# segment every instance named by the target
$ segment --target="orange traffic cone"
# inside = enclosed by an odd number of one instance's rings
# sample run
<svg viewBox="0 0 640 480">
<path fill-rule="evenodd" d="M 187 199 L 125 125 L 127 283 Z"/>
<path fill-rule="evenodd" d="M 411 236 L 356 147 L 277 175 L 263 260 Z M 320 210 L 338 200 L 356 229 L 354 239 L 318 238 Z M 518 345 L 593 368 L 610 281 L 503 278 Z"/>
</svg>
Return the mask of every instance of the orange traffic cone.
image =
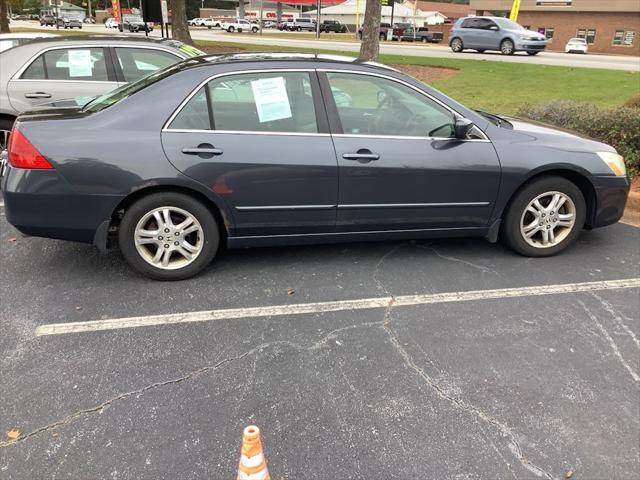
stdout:
<svg viewBox="0 0 640 480">
<path fill-rule="evenodd" d="M 266 461 L 264 457 L 263 452 L 259 428 L 255 426 L 249 426 L 244 429 L 242 443 L 241 454 L 238 471 L 237 480 L 270 480 L 270 476 L 267 467 Z"/>
</svg>

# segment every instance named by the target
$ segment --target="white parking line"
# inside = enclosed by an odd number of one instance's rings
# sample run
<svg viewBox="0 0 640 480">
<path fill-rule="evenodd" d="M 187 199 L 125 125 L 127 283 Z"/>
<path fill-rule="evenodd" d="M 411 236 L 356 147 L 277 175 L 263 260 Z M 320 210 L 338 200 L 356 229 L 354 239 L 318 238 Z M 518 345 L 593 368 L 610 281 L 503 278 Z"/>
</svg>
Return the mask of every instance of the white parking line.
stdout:
<svg viewBox="0 0 640 480">
<path fill-rule="evenodd" d="M 171 325 L 175 324 L 264 317 L 307 314 L 385 308 L 392 304 L 394 307 L 507 298 L 599 291 L 606 290 L 636 288 L 640 287 L 640 278 L 625 279 L 527 287 L 453 292 L 433 294 L 391 296 L 350 300 L 257 307 L 214 310 L 145 316 L 89 321 L 51 324 L 39 326 L 36 330 L 36 336 L 53 335 L 144 327 L 158 325 Z"/>
</svg>

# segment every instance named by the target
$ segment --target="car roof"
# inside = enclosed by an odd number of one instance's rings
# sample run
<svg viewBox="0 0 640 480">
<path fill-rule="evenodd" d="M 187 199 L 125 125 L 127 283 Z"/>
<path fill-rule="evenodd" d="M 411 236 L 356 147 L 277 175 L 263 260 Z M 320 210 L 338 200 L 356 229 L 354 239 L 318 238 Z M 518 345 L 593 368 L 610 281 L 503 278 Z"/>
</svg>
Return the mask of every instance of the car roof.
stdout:
<svg viewBox="0 0 640 480">
<path fill-rule="evenodd" d="M 142 43 L 151 44 L 162 44 L 171 46 L 171 42 L 175 42 L 175 40 L 149 37 L 135 37 L 110 35 L 84 35 L 76 37 L 60 36 L 41 38 L 37 39 L 28 45 L 56 44 L 65 45 L 91 44 L 103 42 L 129 44 L 138 44 Z"/>
<path fill-rule="evenodd" d="M 391 67 L 375 62 L 361 62 L 355 57 L 325 54 L 284 53 L 268 53 L 240 53 L 232 54 L 212 55 L 201 57 L 205 61 L 199 65 L 206 64 L 226 64 L 246 62 L 286 62 L 317 63 L 348 64 L 352 65 L 356 64 L 360 65 L 364 65 L 388 71 L 399 71 Z"/>
</svg>

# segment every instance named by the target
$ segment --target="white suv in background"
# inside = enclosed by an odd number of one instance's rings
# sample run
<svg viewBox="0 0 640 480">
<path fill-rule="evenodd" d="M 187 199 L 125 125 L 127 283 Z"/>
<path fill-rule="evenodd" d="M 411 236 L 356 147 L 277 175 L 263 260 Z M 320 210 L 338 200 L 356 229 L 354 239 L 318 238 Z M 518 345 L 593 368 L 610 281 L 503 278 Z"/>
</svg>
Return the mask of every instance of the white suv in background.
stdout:
<svg viewBox="0 0 640 480">
<path fill-rule="evenodd" d="M 226 22 L 226 21 L 221 24 L 221 28 L 226 31 L 232 33 L 236 31 L 240 32 L 245 31 L 250 31 L 256 33 L 259 29 L 259 25 L 253 24 L 249 21 L 245 19 L 237 19 L 232 22 Z"/>
</svg>

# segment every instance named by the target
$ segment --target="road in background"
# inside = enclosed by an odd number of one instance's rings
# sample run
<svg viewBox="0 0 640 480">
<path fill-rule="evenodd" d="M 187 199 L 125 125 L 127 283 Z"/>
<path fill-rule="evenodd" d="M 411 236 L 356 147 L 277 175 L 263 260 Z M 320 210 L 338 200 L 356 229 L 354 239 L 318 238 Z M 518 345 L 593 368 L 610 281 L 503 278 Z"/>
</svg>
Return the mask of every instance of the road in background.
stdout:
<svg viewBox="0 0 640 480">
<path fill-rule="evenodd" d="M 619 56 L 590 54 L 586 55 L 568 54 L 557 52 L 543 52 L 535 56 L 530 56 L 525 53 L 520 53 L 510 56 L 504 56 L 497 52 L 480 54 L 472 52 L 453 53 L 447 45 L 414 45 L 410 43 L 388 42 L 381 42 L 380 52 L 386 54 L 439 58 L 466 59 L 574 67 L 595 68 L 636 71 L 640 71 L 640 58 L 629 56 Z M 216 29 L 192 28 L 191 33 L 193 39 L 229 43 L 243 43 L 255 45 L 274 46 L 297 48 L 309 48 L 345 52 L 359 52 L 359 43 L 352 41 L 318 40 L 313 38 L 313 33 L 309 33 L 309 39 L 301 39 L 298 32 L 293 33 L 291 38 L 282 38 L 287 32 L 265 30 L 263 36 L 249 33 L 237 34 L 231 34 Z M 104 25 L 83 25 L 84 30 L 103 34 L 108 33 L 117 34 L 117 30 L 104 28 Z M 50 31 L 56 30 L 51 27 L 40 27 L 36 22 L 14 22 L 17 27 L 41 28 Z M 161 36 L 157 27 L 151 35 Z M 142 32 L 131 35 L 144 35 Z"/>
</svg>

